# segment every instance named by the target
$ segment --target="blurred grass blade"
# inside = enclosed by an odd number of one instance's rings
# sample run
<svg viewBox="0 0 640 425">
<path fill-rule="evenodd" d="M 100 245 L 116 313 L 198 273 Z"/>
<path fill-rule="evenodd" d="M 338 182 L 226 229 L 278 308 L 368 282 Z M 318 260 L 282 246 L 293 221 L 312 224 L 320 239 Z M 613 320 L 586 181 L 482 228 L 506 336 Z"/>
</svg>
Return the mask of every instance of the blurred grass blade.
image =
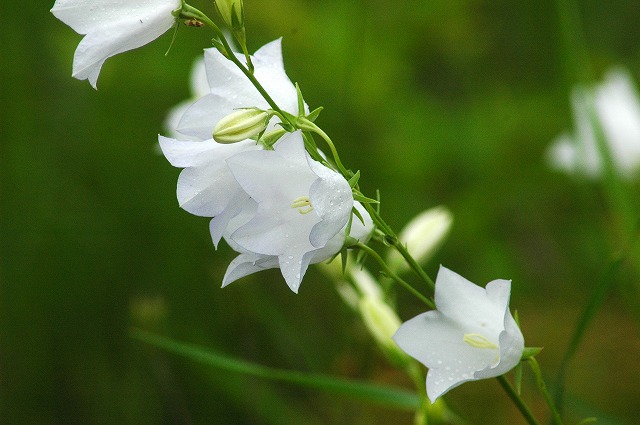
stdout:
<svg viewBox="0 0 640 425">
<path fill-rule="evenodd" d="M 195 361 L 228 371 L 254 376 L 273 381 L 285 382 L 334 394 L 355 398 L 369 402 L 400 409 L 414 411 L 420 404 L 420 398 L 417 394 L 387 386 L 376 385 L 363 382 L 333 377 L 326 375 L 279 369 L 272 368 L 230 357 L 196 345 L 181 342 L 137 329 L 132 329 L 131 336 L 141 341 L 175 354 L 186 357 Z"/>
<path fill-rule="evenodd" d="M 600 278 L 581 315 L 575 328 L 568 346 L 560 365 L 557 377 L 555 403 L 561 413 L 562 413 L 564 393 L 564 382 L 569 363 L 575 354 L 580 343 L 589 325 L 611 290 L 615 281 L 614 277 L 623 260 L 623 255 L 612 261 Z"/>
<path fill-rule="evenodd" d="M 587 302 L 575 328 L 569 344 L 561 362 L 556 381 L 556 387 L 555 402 L 559 411 L 562 413 L 564 393 L 564 382 L 569 363 L 575 354 L 580 343 L 589 325 L 606 298 L 613 288 L 615 281 L 615 276 L 625 259 L 632 253 L 634 248 L 640 237 L 640 219 L 638 219 L 633 227 L 630 238 L 626 246 L 609 264 L 597 283 L 592 294 Z"/>
</svg>

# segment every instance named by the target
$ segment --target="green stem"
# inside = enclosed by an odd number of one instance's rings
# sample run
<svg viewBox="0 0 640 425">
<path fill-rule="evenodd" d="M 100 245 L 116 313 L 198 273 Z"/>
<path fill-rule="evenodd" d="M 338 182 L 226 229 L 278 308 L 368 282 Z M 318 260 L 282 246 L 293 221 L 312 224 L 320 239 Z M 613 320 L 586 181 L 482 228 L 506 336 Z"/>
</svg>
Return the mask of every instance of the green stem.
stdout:
<svg viewBox="0 0 640 425">
<path fill-rule="evenodd" d="M 194 18 L 208 25 L 216 34 L 223 46 L 225 51 L 223 54 L 236 65 L 251 82 L 272 109 L 280 113 L 286 120 L 286 116 L 283 114 L 281 109 L 270 96 L 255 77 L 249 68 L 242 64 L 235 54 L 219 27 L 205 14 L 199 10 L 185 3 L 184 2 L 180 15 L 186 18 Z"/>
<path fill-rule="evenodd" d="M 363 242 L 359 242 L 356 246 L 366 252 L 379 263 L 383 270 L 386 275 L 398 283 L 419 299 L 424 303 L 431 309 L 435 309 L 435 305 L 433 302 L 418 291 L 412 286 L 394 273 L 389 267 L 379 254 L 373 249 L 367 245 L 362 243 Z"/>
<path fill-rule="evenodd" d="M 563 425 L 563 422 L 544 381 L 539 365 L 536 359 L 532 355 L 528 360 L 530 366 L 536 378 L 537 383 L 540 391 L 543 395 L 546 402 L 552 414 L 552 420 L 555 425 Z"/>
<path fill-rule="evenodd" d="M 378 228 L 387 236 L 386 240 L 404 259 L 417 276 L 427 284 L 433 292 L 435 289 L 435 283 L 430 277 L 411 255 L 403 244 L 399 240 L 396 234 L 375 209 L 369 204 L 364 204 L 365 208 Z"/>
<path fill-rule="evenodd" d="M 529 408 L 524 401 L 507 380 L 505 376 L 501 375 L 496 378 L 502 387 L 509 397 L 514 403 L 523 416 L 530 425 L 539 425 L 539 423 Z"/>
<path fill-rule="evenodd" d="M 350 178 L 351 176 L 347 170 L 342 163 L 336 148 L 333 142 L 329 136 L 319 127 L 311 121 L 302 117 L 298 119 L 298 127 L 304 130 L 314 132 L 322 137 L 329 147 L 335 162 L 338 169 L 345 178 Z"/>
</svg>

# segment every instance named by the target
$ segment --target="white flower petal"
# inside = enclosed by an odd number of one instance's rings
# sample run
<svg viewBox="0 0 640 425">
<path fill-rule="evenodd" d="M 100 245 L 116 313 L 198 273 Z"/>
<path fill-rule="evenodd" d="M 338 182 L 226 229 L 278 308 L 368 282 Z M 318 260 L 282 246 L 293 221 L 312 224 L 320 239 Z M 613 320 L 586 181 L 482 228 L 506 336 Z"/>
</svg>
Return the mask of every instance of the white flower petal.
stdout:
<svg viewBox="0 0 640 425">
<path fill-rule="evenodd" d="M 606 74 L 603 82 L 597 86 L 588 88 L 577 85 L 572 91 L 571 98 L 575 131 L 575 136 L 564 134 L 555 139 L 548 152 L 550 164 L 556 168 L 573 173 L 578 173 L 591 178 L 601 177 L 602 169 L 602 161 L 590 113 L 590 104 L 594 108 L 596 117 L 601 125 L 616 171 L 623 177 L 628 179 L 634 177 L 640 168 L 640 100 L 635 86 L 628 72 L 619 68 L 615 68 Z"/>
<path fill-rule="evenodd" d="M 309 198 L 316 212 L 321 219 L 313 228 L 310 235 L 310 241 L 313 246 L 318 247 L 324 246 L 347 222 L 351 214 L 351 210 L 353 206 L 353 198 L 352 191 L 348 183 L 343 176 L 325 167 L 319 168 L 314 166 L 314 171 L 318 178 L 311 186 L 309 193 Z"/>
<path fill-rule="evenodd" d="M 228 222 L 239 213 L 249 196 L 238 184 L 234 178 L 225 161 L 229 157 L 242 152 L 263 149 L 250 140 L 232 144 L 220 144 L 212 140 L 208 140 L 200 142 L 188 141 L 181 141 L 159 136 L 160 147 L 171 164 L 178 167 L 185 167 L 178 178 L 177 191 L 178 202 L 183 209 L 195 215 L 210 217 L 215 217 L 210 224 L 212 238 L 216 247 L 222 235 Z"/>
<path fill-rule="evenodd" d="M 278 267 L 277 257 L 263 256 L 251 253 L 242 253 L 233 260 L 228 267 L 223 279 L 222 288 L 241 278 L 254 273 L 265 270 Z"/>
<path fill-rule="evenodd" d="M 436 281 L 435 303 L 438 310 L 426 312 L 402 324 L 393 338 L 403 350 L 429 368 L 427 379 L 427 394 L 432 402 L 448 391 L 464 382 L 502 375 L 519 363 L 524 347 L 524 340 L 521 333 L 508 309 L 510 290 L 510 282 L 505 280 L 495 280 L 489 283 L 484 290 L 455 273 L 441 266 Z"/>
<path fill-rule="evenodd" d="M 192 68 L 190 80 L 192 99 L 184 101 L 173 107 L 168 113 L 164 123 L 164 127 L 172 138 L 179 140 L 191 140 L 193 139 L 177 130 L 180 122 L 183 116 L 189 108 L 193 105 L 194 101 L 208 94 L 209 94 L 209 87 L 206 75 L 204 59 L 199 57 L 194 63 Z M 211 135 L 206 136 L 208 137 L 200 138 L 200 140 L 209 139 Z"/>
<path fill-rule="evenodd" d="M 77 32 L 86 35 L 80 43 L 74 56 L 73 77 L 80 79 L 88 79 L 94 88 L 102 65 L 106 59 L 117 54 L 140 47 L 157 38 L 174 25 L 175 19 L 171 12 L 179 8 L 180 0 L 138 0 L 134 2 L 128 2 L 112 0 L 57 0 L 51 11 L 56 17 L 70 26 Z"/>
<path fill-rule="evenodd" d="M 220 119 L 241 108 L 257 108 L 265 110 L 270 108 L 268 103 L 240 70 L 216 49 L 205 49 L 205 64 L 210 93 L 202 98 L 187 109 L 178 126 L 178 131 L 184 134 L 202 139 L 210 138 L 214 128 Z M 290 113 L 297 115 L 297 95 L 295 87 L 286 75 L 283 65 L 280 38 L 264 46 L 257 51 L 252 60 L 255 67 L 254 75 L 267 92 L 281 109 Z M 270 131 L 274 129 L 279 121 L 275 116 L 265 131 Z M 244 56 L 237 54 L 239 60 L 244 61 Z M 305 104 L 305 111 L 309 111 Z"/>
</svg>

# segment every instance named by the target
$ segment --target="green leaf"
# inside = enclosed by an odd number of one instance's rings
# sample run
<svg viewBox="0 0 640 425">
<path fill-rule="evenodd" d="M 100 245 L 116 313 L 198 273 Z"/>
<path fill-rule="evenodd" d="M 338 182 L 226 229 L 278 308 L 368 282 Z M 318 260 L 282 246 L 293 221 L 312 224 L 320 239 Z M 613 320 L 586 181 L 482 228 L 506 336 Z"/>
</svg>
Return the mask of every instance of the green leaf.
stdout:
<svg viewBox="0 0 640 425">
<path fill-rule="evenodd" d="M 320 374 L 271 368 L 258 364 L 236 359 L 200 346 L 181 342 L 135 328 L 130 331 L 132 337 L 151 345 L 204 364 L 231 372 L 239 373 L 268 380 L 293 384 L 337 395 L 349 397 L 394 408 L 411 411 L 417 409 L 420 404 L 421 398 L 417 394 L 401 389 L 388 386 L 376 385 L 361 381 L 351 380 Z"/>
</svg>

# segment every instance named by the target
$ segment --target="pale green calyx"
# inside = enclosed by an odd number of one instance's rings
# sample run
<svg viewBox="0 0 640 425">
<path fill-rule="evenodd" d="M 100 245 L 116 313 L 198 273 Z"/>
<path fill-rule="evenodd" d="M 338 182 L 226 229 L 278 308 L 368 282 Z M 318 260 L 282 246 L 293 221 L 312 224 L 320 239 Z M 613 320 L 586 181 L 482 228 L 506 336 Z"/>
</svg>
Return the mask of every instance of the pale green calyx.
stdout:
<svg viewBox="0 0 640 425">
<path fill-rule="evenodd" d="M 244 26 L 244 9 L 242 0 L 215 0 L 215 4 L 219 14 L 227 25 L 234 30 L 241 30 Z"/>
<path fill-rule="evenodd" d="M 220 143 L 233 143 L 248 139 L 260 134 L 266 129 L 271 113 L 255 108 L 238 110 L 222 118 L 214 128 L 213 133 L 213 138 Z"/>
</svg>

